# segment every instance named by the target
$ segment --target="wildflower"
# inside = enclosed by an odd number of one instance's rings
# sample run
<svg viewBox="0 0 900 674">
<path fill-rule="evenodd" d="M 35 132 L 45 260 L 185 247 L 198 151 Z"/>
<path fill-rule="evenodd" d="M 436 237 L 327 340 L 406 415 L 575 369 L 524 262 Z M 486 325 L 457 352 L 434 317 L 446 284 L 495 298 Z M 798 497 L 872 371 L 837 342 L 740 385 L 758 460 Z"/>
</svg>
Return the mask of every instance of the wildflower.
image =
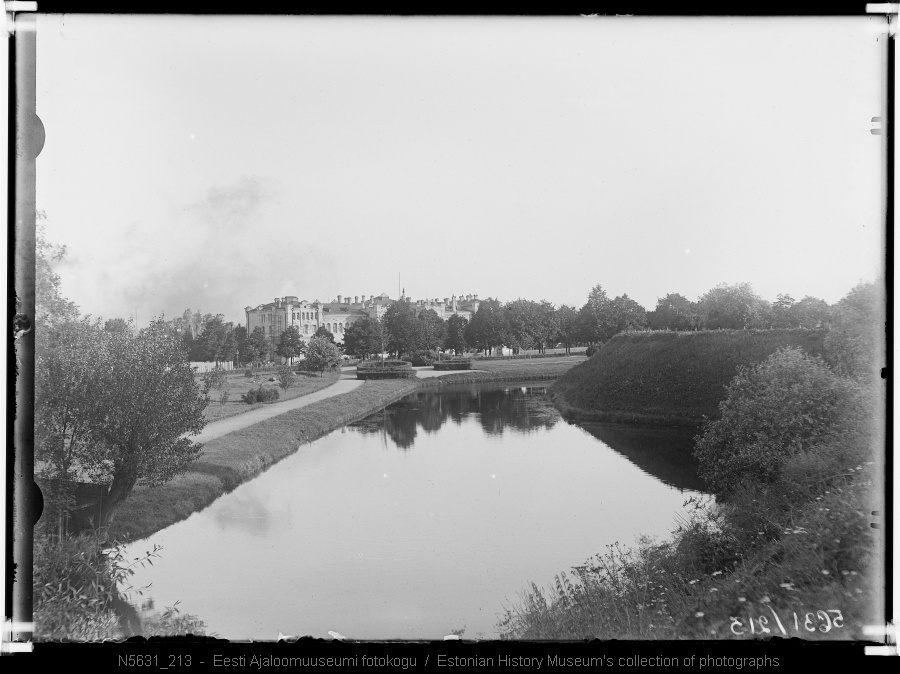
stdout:
<svg viewBox="0 0 900 674">
<path fill-rule="evenodd" d="M 850 571 L 850 574 L 853 575 L 857 575 L 859 574 L 855 571 Z"/>
<path fill-rule="evenodd" d="M 846 570 L 842 570 L 841 573 L 842 575 L 846 576 L 850 574 L 850 572 Z"/>
<path fill-rule="evenodd" d="M 781 583 L 780 586 L 781 587 L 791 591 L 795 590 L 795 589 L 792 582 L 789 582 L 785 583 Z"/>
<path fill-rule="evenodd" d="M 713 576 L 719 575 L 723 573 L 722 571 L 716 571 L 711 574 Z"/>
<path fill-rule="evenodd" d="M 768 596 L 764 596 L 760 601 L 763 603 L 770 603 L 771 600 L 770 599 Z"/>
<path fill-rule="evenodd" d="M 711 587 L 710 592 L 716 592 L 718 591 L 717 588 L 712 588 Z"/>
<path fill-rule="evenodd" d="M 689 581 L 689 585 L 690 584 L 692 585 L 697 583 L 699 581 L 696 579 Z"/>
<path fill-rule="evenodd" d="M 746 602 L 746 598 L 744 597 L 739 597 L 738 600 L 740 602 Z"/>
<path fill-rule="evenodd" d="M 696 618 L 702 618 L 705 614 L 702 612 L 698 611 L 695 615 Z"/>
<path fill-rule="evenodd" d="M 830 571 L 824 569 L 821 571 L 823 575 L 830 575 Z"/>
</svg>

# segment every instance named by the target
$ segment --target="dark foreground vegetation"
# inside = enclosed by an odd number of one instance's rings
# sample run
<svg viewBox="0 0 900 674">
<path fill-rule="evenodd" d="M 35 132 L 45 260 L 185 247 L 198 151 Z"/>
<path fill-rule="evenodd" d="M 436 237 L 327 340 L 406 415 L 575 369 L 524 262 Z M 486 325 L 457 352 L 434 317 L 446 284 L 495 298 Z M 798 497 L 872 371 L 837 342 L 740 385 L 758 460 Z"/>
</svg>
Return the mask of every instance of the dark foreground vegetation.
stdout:
<svg viewBox="0 0 900 674">
<path fill-rule="evenodd" d="M 884 356 L 883 293 L 874 285 L 860 285 L 844 299 L 823 340 L 810 338 L 806 345 L 822 344 L 823 357 L 808 354 L 799 346 L 783 346 L 757 364 L 740 366 L 724 391 L 715 416 L 706 419 L 694 441 L 701 475 L 715 493 L 715 501 L 693 501 L 693 507 L 668 542 L 639 539 L 636 546 L 615 545 L 567 573 L 560 574 L 548 590 L 533 584 L 507 612 L 499 627 L 505 639 L 738 639 L 780 637 L 810 639 L 864 640 L 863 625 L 883 623 L 883 537 L 871 526 L 873 510 L 881 510 L 885 389 L 879 372 Z M 649 335 L 637 350 L 626 336 L 610 352 L 627 349 L 653 360 L 653 344 L 673 344 Z M 580 369 L 598 374 L 606 346 Z M 708 347 L 710 336 L 694 342 L 674 342 L 679 350 L 695 342 Z M 612 396 L 614 378 L 606 374 L 606 395 Z M 721 343 L 734 344 L 735 336 L 724 335 Z M 585 382 L 573 370 L 566 379 Z"/>
</svg>

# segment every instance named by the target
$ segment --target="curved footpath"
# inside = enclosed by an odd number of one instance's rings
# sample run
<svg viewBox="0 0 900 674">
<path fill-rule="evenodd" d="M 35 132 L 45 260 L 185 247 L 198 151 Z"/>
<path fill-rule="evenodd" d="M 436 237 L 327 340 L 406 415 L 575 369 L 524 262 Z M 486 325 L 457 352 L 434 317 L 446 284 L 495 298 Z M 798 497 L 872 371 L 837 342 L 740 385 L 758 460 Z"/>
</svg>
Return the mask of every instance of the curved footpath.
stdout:
<svg viewBox="0 0 900 674">
<path fill-rule="evenodd" d="M 190 437 L 192 441 L 203 443 L 228 434 L 290 411 L 295 410 L 331 397 L 352 391 L 365 382 L 355 379 L 355 368 L 342 368 L 341 378 L 331 385 L 309 394 L 281 402 L 270 403 L 256 409 L 237 415 L 208 423 L 200 434 Z"/>
<path fill-rule="evenodd" d="M 325 399 L 352 391 L 363 384 L 364 380 L 355 379 L 356 367 L 343 367 L 341 377 L 332 385 L 309 394 L 281 402 L 271 403 L 245 413 L 208 423 L 200 434 L 190 437 L 193 441 L 203 443 L 228 434 L 290 411 L 295 410 Z M 453 371 L 435 371 L 429 367 L 413 368 L 418 371 L 417 378 L 425 378 L 453 374 Z M 481 370 L 471 370 L 467 372 L 481 372 Z"/>
</svg>

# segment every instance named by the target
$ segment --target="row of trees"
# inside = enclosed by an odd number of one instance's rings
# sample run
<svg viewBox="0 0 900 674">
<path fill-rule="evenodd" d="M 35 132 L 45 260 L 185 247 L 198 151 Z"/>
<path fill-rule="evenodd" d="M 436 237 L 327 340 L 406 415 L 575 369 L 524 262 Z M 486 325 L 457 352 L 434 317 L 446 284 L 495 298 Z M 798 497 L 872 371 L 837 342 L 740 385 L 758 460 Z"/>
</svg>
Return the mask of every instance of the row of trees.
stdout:
<svg viewBox="0 0 900 674">
<path fill-rule="evenodd" d="M 832 309 L 823 300 L 807 296 L 798 301 L 786 294 L 780 294 L 772 304 L 757 295 L 749 283 L 720 284 L 693 302 L 675 292 L 659 299 L 655 308 L 650 312 L 626 294 L 611 299 L 600 284 L 591 289 L 585 304 L 579 309 L 565 304 L 555 308 L 550 302 L 519 299 L 503 304 L 493 298 L 483 301 L 471 321 L 455 315 L 444 321 L 432 309 L 417 313 L 412 303 L 400 301 L 393 304 L 381 320 L 365 318 L 354 323 L 346 331 L 343 345 L 346 352 L 364 357 L 377 353 L 390 352 L 401 356 L 423 351 L 445 350 L 459 353 L 469 350 L 490 352 L 499 347 L 544 351 L 548 345 L 563 344 L 568 352 L 573 345 L 584 344 L 592 346 L 604 342 L 619 332 L 630 330 L 676 330 L 813 327 L 826 325 L 831 321 Z"/>
<path fill-rule="evenodd" d="M 670 293 L 658 299 L 656 307 L 650 312 L 626 294 L 611 299 L 601 285 L 595 285 L 581 309 L 564 304 L 557 308 L 549 302 L 520 299 L 503 304 L 493 298 L 482 302 L 471 321 L 455 315 L 444 321 L 433 309 L 416 313 L 414 305 L 405 301 L 394 302 L 381 320 L 363 318 L 348 326 L 342 345 L 346 353 L 363 357 L 386 352 L 408 357 L 418 352 L 450 351 L 458 354 L 470 350 L 490 352 L 499 347 L 543 351 L 548 345 L 563 344 L 568 351 L 576 344 L 593 346 L 604 342 L 617 333 L 629 330 L 676 330 L 813 327 L 827 325 L 831 319 L 832 309 L 825 301 L 808 296 L 799 301 L 786 294 L 779 294 L 775 302 L 769 302 L 757 295 L 749 283 L 719 284 L 694 302 L 678 293 Z M 239 364 L 250 364 L 282 357 L 290 361 L 304 354 L 307 345 L 296 326 L 287 327 L 273 342 L 259 326 L 249 336 L 245 327 L 225 322 L 222 316 L 188 311 L 166 324 L 170 330 L 181 337 L 191 361 L 230 361 Z M 315 335 L 334 343 L 334 336 L 323 327 Z"/>
</svg>

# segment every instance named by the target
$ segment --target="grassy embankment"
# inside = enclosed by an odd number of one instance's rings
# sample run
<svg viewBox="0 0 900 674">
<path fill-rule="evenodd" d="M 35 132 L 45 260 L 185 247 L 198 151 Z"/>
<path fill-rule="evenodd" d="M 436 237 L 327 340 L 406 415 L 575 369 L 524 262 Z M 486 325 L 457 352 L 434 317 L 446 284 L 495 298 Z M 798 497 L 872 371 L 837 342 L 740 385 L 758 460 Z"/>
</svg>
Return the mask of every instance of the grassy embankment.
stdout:
<svg viewBox="0 0 900 674">
<path fill-rule="evenodd" d="M 783 329 L 779 330 L 733 330 L 690 332 L 644 332 L 620 333 L 610 340 L 582 366 L 568 371 L 551 386 L 550 393 L 555 404 L 565 417 L 585 421 L 638 423 L 695 427 L 702 423 L 704 415 L 716 416 L 718 403 L 724 398 L 725 388 L 740 366 L 760 362 L 782 346 L 798 346 L 811 356 L 823 353 L 824 330 Z"/>
<path fill-rule="evenodd" d="M 508 611 L 499 629 L 507 639 L 738 639 L 779 637 L 809 639 L 863 639 L 862 626 L 878 623 L 883 615 L 878 582 L 882 577 L 878 531 L 870 527 L 870 511 L 880 509 L 878 450 L 883 444 L 883 392 L 878 375 L 854 381 L 832 373 L 829 380 L 844 400 L 857 400 L 859 405 L 831 418 L 798 420 L 796 411 L 816 398 L 816 387 L 766 386 L 762 376 L 727 408 L 717 406 L 738 364 L 763 360 L 778 346 L 795 343 L 816 354 L 822 347 L 822 334 L 758 333 L 723 333 L 622 335 L 611 340 L 589 362 L 567 373 L 551 387 L 568 410 L 582 417 L 680 423 L 693 422 L 699 415 L 729 410 L 728 432 L 732 418 L 757 414 L 749 429 L 756 439 L 739 431 L 731 438 L 750 463 L 780 447 L 789 448 L 773 479 L 759 482 L 748 480 L 710 505 L 699 505 L 666 542 L 640 540 L 635 547 L 614 546 L 558 578 L 548 590 L 533 584 Z M 811 430 L 820 435 L 803 446 Z M 816 399 L 807 411 L 815 417 Z M 806 364 L 806 371 L 827 366 Z"/>
<path fill-rule="evenodd" d="M 222 390 L 211 390 L 210 395 L 210 402 L 204 411 L 204 417 L 208 423 L 241 414 L 266 404 L 260 403 L 249 405 L 240 398 L 251 389 L 264 388 L 277 388 L 280 395 L 279 401 L 288 400 L 315 392 L 333 384 L 340 376 L 339 372 L 327 372 L 321 377 L 317 374 L 299 374 L 295 381 L 286 391 L 280 388 L 276 382 L 270 382 L 268 378 L 276 376 L 275 372 L 260 372 L 251 377 L 244 376 L 243 371 L 227 373 L 223 390 L 229 395 L 226 403 L 220 402 Z M 202 375 L 197 375 L 196 380 L 201 383 Z"/>
<path fill-rule="evenodd" d="M 211 504 L 217 498 L 256 476 L 281 459 L 295 452 L 302 443 L 310 442 L 335 429 L 371 414 L 419 388 L 439 386 L 444 384 L 489 381 L 525 381 L 555 378 L 584 359 L 579 357 L 533 361 L 491 361 L 480 364 L 487 372 L 466 372 L 425 379 L 367 381 L 357 389 L 280 415 L 205 443 L 200 457 L 187 472 L 156 488 L 136 488 L 130 497 L 119 506 L 110 529 L 110 537 L 121 542 L 128 542 L 143 538 L 181 520 Z M 245 404 L 246 411 L 253 408 Z"/>
</svg>

